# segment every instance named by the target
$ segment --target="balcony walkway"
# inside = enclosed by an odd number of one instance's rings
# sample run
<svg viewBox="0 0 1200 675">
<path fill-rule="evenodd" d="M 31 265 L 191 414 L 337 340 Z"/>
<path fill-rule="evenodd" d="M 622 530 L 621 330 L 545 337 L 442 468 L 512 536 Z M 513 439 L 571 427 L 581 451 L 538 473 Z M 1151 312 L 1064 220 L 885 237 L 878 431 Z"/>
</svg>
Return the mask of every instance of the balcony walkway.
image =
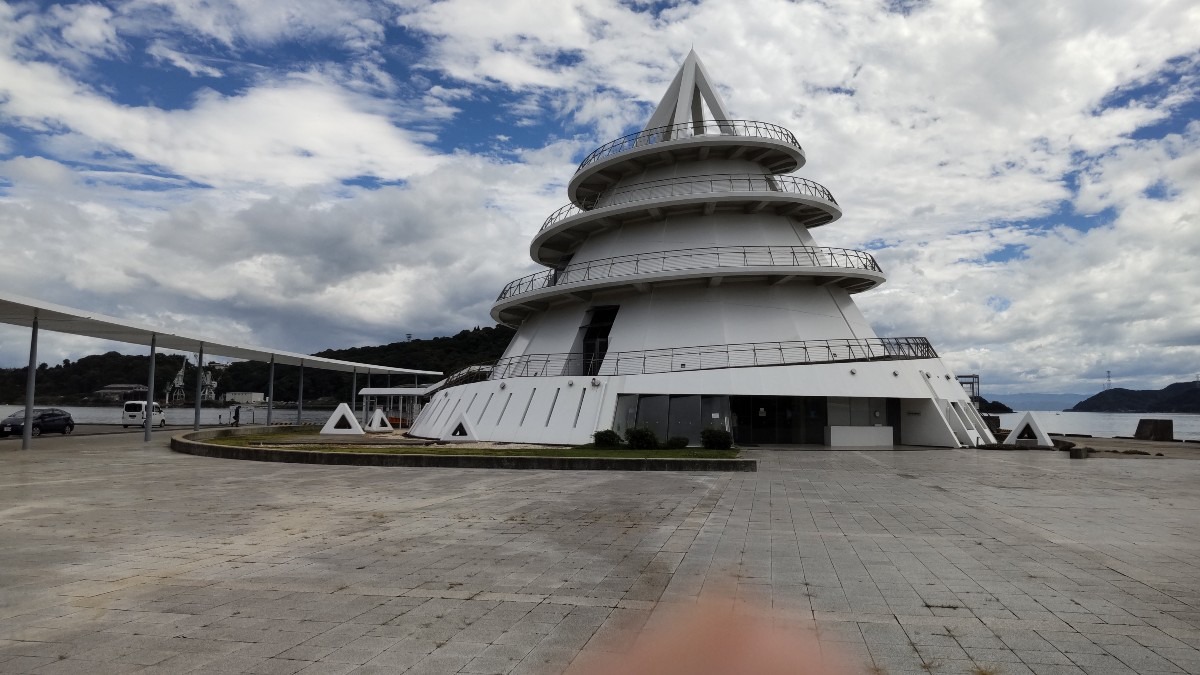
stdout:
<svg viewBox="0 0 1200 675">
<path fill-rule="evenodd" d="M 437 389 L 478 381 L 521 377 L 543 377 L 581 375 L 617 376 L 718 369 L 889 360 L 934 359 L 938 354 L 925 337 L 887 337 L 867 339 L 844 339 L 725 344 L 608 353 L 599 358 L 578 353 L 526 354 L 461 369 L 445 379 Z"/>
<path fill-rule="evenodd" d="M 620 206 L 641 201 L 656 200 L 677 197 L 700 197 L 751 192 L 755 193 L 774 192 L 797 195 L 823 201 L 835 206 L 837 202 L 829 190 L 815 181 L 793 176 L 775 176 L 763 174 L 711 174 L 707 175 L 668 178 L 631 184 L 608 190 L 584 200 L 580 204 L 571 203 L 563 206 L 546 218 L 538 232 L 543 232 L 560 222 L 597 209 Z M 703 198 L 700 203 L 707 203 Z"/>
<path fill-rule="evenodd" d="M 750 120 L 701 120 L 644 130 L 610 141 L 590 153 L 580 164 L 568 187 L 568 193 L 572 201 L 577 203 L 604 190 L 623 176 L 638 172 L 649 166 L 692 160 L 702 160 L 710 158 L 747 159 L 758 163 L 773 174 L 789 173 L 802 167 L 806 161 L 804 151 L 793 134 L 783 126 Z"/>
</svg>

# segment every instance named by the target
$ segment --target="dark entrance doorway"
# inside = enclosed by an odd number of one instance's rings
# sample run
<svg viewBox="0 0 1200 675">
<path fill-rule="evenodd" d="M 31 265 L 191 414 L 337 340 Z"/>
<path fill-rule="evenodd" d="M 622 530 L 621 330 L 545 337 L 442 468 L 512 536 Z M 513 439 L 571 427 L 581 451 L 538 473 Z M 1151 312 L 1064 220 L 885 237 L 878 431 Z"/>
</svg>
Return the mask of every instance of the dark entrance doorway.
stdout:
<svg viewBox="0 0 1200 675">
<path fill-rule="evenodd" d="M 597 375 L 607 351 L 609 334 L 615 319 L 619 306 L 598 306 L 593 308 L 587 323 L 582 328 L 583 333 L 582 344 L 582 374 L 589 376 Z"/>
<path fill-rule="evenodd" d="M 823 444 L 827 419 L 827 405 L 825 397 L 741 396 L 730 396 L 730 404 L 735 442 L 744 445 L 779 444 Z"/>
</svg>

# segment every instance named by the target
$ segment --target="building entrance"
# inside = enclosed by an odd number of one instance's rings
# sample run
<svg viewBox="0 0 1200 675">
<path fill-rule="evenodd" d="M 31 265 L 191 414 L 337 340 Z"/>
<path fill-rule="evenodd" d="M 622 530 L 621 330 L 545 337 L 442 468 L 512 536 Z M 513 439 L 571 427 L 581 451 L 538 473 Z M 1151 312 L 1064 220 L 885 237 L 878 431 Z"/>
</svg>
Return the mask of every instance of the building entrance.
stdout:
<svg viewBox="0 0 1200 675">
<path fill-rule="evenodd" d="M 740 445 L 783 444 L 822 444 L 828 417 L 826 397 L 744 396 L 729 396 L 734 440 Z"/>
<path fill-rule="evenodd" d="M 583 333 L 581 362 L 583 375 L 591 376 L 598 374 L 608 348 L 608 337 L 620 306 L 598 306 L 592 310 L 588 321 L 581 329 Z"/>
</svg>

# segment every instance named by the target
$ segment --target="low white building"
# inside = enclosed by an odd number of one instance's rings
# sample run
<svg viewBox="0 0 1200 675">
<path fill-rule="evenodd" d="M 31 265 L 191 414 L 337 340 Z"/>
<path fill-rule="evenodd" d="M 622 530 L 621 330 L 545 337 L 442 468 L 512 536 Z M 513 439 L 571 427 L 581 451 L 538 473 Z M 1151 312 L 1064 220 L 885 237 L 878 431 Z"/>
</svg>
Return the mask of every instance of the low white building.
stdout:
<svg viewBox="0 0 1200 675">
<path fill-rule="evenodd" d="M 245 404 L 266 404 L 266 395 L 261 392 L 231 392 L 223 393 L 223 401 L 228 403 Z"/>
<path fill-rule="evenodd" d="M 730 431 L 740 445 L 807 443 L 862 447 L 908 444 L 957 447 L 995 441 L 960 384 L 925 337 L 878 337 L 852 299 L 884 282 L 886 277 L 870 252 L 818 246 L 809 230 L 839 220 L 843 211 L 828 189 L 810 180 L 790 175 L 805 165 L 806 155 L 792 132 L 770 123 L 732 119 L 694 51 L 689 55 L 644 130 L 609 142 L 587 155 L 568 184 L 569 204 L 549 216 L 530 245 L 531 258 L 548 269 L 509 283 L 492 306 L 493 318 L 518 330 L 501 360 L 459 371 L 429 390 L 432 396 L 410 430 L 417 437 L 567 444 L 587 443 L 596 430 L 649 427 L 661 438 L 684 436 L 697 445 L 702 428 L 717 427 Z"/>
</svg>

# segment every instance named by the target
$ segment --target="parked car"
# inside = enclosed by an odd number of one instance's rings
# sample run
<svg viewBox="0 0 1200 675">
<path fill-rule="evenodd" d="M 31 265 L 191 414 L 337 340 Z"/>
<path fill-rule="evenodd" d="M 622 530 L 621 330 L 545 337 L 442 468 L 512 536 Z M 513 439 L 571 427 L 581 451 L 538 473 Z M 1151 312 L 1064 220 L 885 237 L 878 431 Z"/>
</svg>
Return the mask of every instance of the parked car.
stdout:
<svg viewBox="0 0 1200 675">
<path fill-rule="evenodd" d="M 126 428 L 130 426 L 144 426 L 145 422 L 145 415 L 146 401 L 129 401 L 124 404 L 122 416 L 122 427 Z M 161 427 L 166 426 L 165 414 L 159 404 L 154 403 L 153 408 L 151 424 Z"/>
<path fill-rule="evenodd" d="M 70 434 L 75 426 L 72 416 L 64 410 L 53 408 L 34 408 L 32 412 L 31 435 L 38 436 L 45 432 L 59 432 L 63 434 Z M 23 434 L 25 421 L 25 410 L 19 410 L 0 422 L 0 437 Z"/>
</svg>

